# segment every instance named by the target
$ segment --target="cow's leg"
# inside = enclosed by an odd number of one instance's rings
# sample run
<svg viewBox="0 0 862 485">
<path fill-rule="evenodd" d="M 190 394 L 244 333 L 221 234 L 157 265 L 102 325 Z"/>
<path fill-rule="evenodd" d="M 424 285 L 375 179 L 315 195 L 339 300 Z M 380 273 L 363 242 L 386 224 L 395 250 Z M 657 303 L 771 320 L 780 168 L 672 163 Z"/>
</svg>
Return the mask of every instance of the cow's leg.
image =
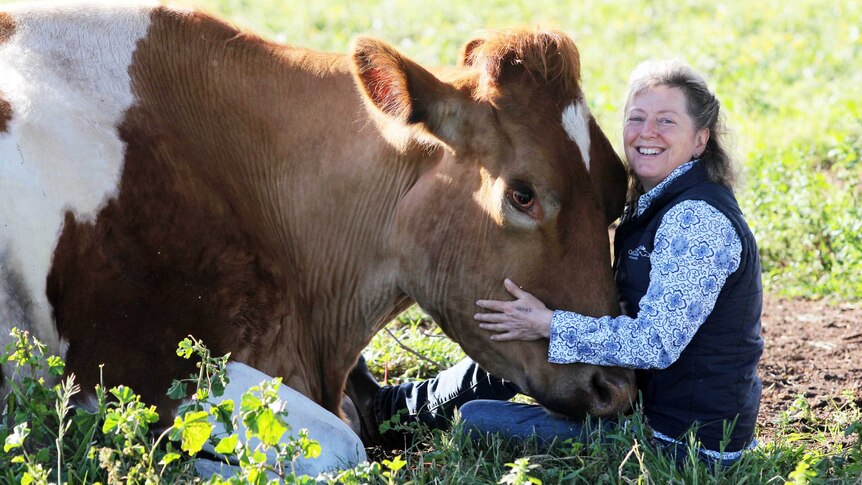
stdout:
<svg viewBox="0 0 862 485">
<path fill-rule="evenodd" d="M 346 394 L 342 397 L 341 410 L 345 417 L 351 430 L 357 435 L 361 435 L 361 428 L 359 412 L 358 408 L 349 396 Z"/>
<path fill-rule="evenodd" d="M 365 449 L 359 437 L 339 418 L 292 388 L 282 385 L 278 390 L 279 398 L 286 403 L 287 421 L 290 426 L 290 431 L 284 435 L 289 439 L 290 435 L 297 437 L 300 429 L 307 429 L 310 438 L 319 442 L 322 451 L 318 458 L 297 460 L 295 464 L 295 473 L 315 476 L 321 472 L 339 469 L 351 468 L 366 459 Z M 231 361 L 226 368 L 230 381 L 221 399 L 232 399 L 235 404 L 235 414 L 239 413 L 242 394 L 252 387 L 273 378 L 247 365 Z M 212 421 L 217 426 L 213 433 L 225 433 L 224 427 Z M 245 429 L 240 421 L 239 437 L 243 441 L 245 434 Z M 213 447 L 208 444 L 204 449 L 211 453 L 215 453 Z M 253 439 L 249 444 L 253 447 L 259 442 Z M 269 459 L 274 462 L 275 454 L 270 452 Z"/>
</svg>

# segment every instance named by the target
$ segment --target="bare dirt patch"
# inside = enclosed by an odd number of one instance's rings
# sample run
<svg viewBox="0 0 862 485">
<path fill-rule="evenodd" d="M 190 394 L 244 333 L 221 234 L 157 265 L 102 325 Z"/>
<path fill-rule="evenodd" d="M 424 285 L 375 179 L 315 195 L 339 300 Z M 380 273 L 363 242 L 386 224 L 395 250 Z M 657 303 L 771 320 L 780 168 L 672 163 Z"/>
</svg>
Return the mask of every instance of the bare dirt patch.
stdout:
<svg viewBox="0 0 862 485">
<path fill-rule="evenodd" d="M 777 417 L 790 406 L 799 395 L 805 396 L 815 413 L 824 418 L 832 408 L 830 401 L 842 402 L 845 389 L 854 391 L 857 404 L 862 405 L 862 304 L 831 304 L 820 301 L 793 300 L 767 296 L 764 301 L 762 320 L 762 332 L 766 348 L 760 364 L 760 373 L 764 386 L 759 418 L 761 441 L 769 441 L 774 433 Z"/>
</svg>

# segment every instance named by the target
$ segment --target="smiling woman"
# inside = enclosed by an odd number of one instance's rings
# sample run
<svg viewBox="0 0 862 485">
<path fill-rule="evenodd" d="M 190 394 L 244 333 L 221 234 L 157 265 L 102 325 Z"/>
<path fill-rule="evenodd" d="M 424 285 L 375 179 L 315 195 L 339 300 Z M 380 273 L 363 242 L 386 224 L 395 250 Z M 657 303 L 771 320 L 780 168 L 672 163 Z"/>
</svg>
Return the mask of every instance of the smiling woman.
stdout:
<svg viewBox="0 0 862 485">
<path fill-rule="evenodd" d="M 676 449 L 689 441 L 684 435 L 693 429 L 702 446 L 697 452 L 704 461 L 734 462 L 751 445 L 762 387 L 756 371 L 763 345 L 760 333 L 761 288 L 759 259 L 755 241 L 732 193 L 733 164 L 722 147 L 719 105 L 702 76 L 681 62 L 644 63 L 633 71 L 626 111 L 624 142 L 634 189 L 615 237 L 615 268 L 624 316 L 595 318 L 568 311 L 550 312 L 541 301 L 506 281 L 515 302 L 481 301 L 476 304 L 493 312 L 476 315 L 481 327 L 495 333 L 494 340 L 550 338 L 549 361 L 556 363 L 585 362 L 636 368 L 644 411 L 657 443 L 683 461 L 688 454 Z M 499 431 L 522 439 L 537 432 L 541 439 L 582 437 L 583 426 L 526 410 L 519 419 L 520 406 L 477 401 L 462 407 L 463 419 L 480 431 Z"/>
<path fill-rule="evenodd" d="M 505 288 L 515 300 L 480 300 L 475 303 L 486 311 L 473 316 L 494 342 L 549 340 L 548 361 L 557 364 L 585 363 L 636 369 L 643 407 L 655 443 L 682 463 L 690 454 L 685 449 L 690 430 L 700 444 L 695 452 L 703 461 L 727 464 L 739 459 L 743 451 L 753 446 L 754 427 L 761 394 L 761 382 L 755 371 L 764 345 L 760 336 L 761 281 L 757 246 L 728 183 L 711 177 L 707 167 L 728 164 L 718 136 L 707 143 L 719 117 L 719 103 L 710 93 L 703 78 L 688 66 L 677 62 L 647 63 L 634 71 L 627 112 L 625 147 L 637 185 L 615 236 L 615 268 L 623 315 L 590 316 L 574 311 L 548 309 L 544 303 L 506 278 Z M 364 415 L 382 422 L 405 408 L 412 418 L 440 427 L 441 415 L 451 414 L 458 405 L 465 425 L 477 433 L 498 433 L 517 440 L 537 439 L 541 443 L 570 439 L 585 439 L 592 430 L 588 422 L 552 415 L 539 407 L 506 402 L 517 390 L 512 384 L 489 375 L 468 359 L 428 381 L 378 389 L 359 368 L 350 377 L 352 384 L 366 390 Z M 596 376 L 598 389 L 603 376 Z"/>
<path fill-rule="evenodd" d="M 698 158 L 705 148 L 709 135 L 709 128 L 696 129 L 693 121 L 687 114 L 686 97 L 678 87 L 657 86 L 647 91 L 642 91 L 634 94 L 627 105 L 624 129 L 624 144 L 626 156 L 631 168 L 643 186 L 643 191 L 649 191 L 668 176 L 671 172 L 684 163 Z"/>
<path fill-rule="evenodd" d="M 688 72 L 692 78 L 678 80 L 678 84 L 662 84 L 668 74 L 656 70 L 663 69 L 674 72 L 686 72 L 689 68 L 677 60 L 665 63 L 643 63 L 632 72 L 630 89 L 625 108 L 623 139 L 625 153 L 633 174 L 632 181 L 635 188 L 641 183 L 640 191 L 647 192 L 676 168 L 686 162 L 700 158 L 706 151 L 709 155 L 704 158 L 704 165 L 712 180 L 730 187 L 735 185 L 738 169 L 735 162 L 729 155 L 723 143 L 725 132 L 723 117 L 719 116 L 720 104 L 712 92 L 707 89 L 705 79 L 698 73 Z"/>
</svg>

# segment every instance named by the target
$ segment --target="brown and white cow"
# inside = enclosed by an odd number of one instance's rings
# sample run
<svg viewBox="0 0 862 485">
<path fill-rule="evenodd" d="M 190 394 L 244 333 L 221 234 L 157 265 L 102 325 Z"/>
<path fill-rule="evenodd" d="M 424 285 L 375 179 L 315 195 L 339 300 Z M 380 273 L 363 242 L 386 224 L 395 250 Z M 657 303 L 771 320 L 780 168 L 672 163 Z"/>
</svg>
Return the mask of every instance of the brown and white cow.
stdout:
<svg viewBox="0 0 862 485">
<path fill-rule="evenodd" d="M 467 43 L 460 67 L 430 72 L 378 40 L 358 38 L 349 57 L 274 44 L 206 14 L 151 5 L 100 7 L 66 4 L 44 7 L 2 7 L 0 17 L 0 333 L 22 326 L 63 356 L 87 393 L 97 383 L 102 362 L 106 385 L 128 384 L 169 416 L 176 406 L 164 396 L 171 379 L 193 370 L 173 353 L 179 340 L 192 333 L 218 353 L 232 352 L 231 372 L 238 386 L 266 375 L 283 377 L 286 385 L 320 405 L 289 412 L 346 465 L 364 458 L 357 440 L 337 417 L 347 374 L 374 333 L 413 301 L 418 302 L 465 351 L 492 373 L 510 379 L 549 408 L 575 415 L 609 415 L 628 408 L 634 385 L 631 371 L 547 362 L 547 342 L 492 343 L 471 319 L 478 298 L 505 298 L 502 279 L 512 277 L 551 306 L 598 316 L 618 312 L 617 296 L 608 262 L 607 223 L 620 213 L 626 181 L 621 162 L 589 112 L 579 82 L 579 57 L 572 40 L 556 32 L 497 32 Z"/>
</svg>

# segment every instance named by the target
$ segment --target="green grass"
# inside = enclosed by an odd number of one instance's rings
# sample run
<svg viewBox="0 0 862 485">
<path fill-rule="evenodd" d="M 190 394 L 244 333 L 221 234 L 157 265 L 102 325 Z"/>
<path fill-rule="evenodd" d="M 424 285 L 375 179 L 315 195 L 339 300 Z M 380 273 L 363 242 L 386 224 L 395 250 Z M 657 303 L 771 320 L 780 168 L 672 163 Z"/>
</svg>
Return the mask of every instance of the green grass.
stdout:
<svg viewBox="0 0 862 485">
<path fill-rule="evenodd" d="M 466 437 L 459 423 L 449 432 L 423 430 L 422 444 L 406 450 L 403 456 L 407 463 L 397 476 L 396 483 L 529 483 L 528 477 L 547 484 L 565 483 L 724 484 L 805 483 L 859 483 L 862 478 L 862 466 L 858 433 L 858 421 L 855 447 L 836 452 L 825 452 L 798 442 L 766 443 L 746 455 L 731 467 L 711 469 L 696 461 L 690 461 L 679 468 L 665 455 L 652 448 L 643 432 L 637 430 L 642 421 L 639 415 L 633 417 L 633 429 L 612 431 L 595 436 L 583 443 L 564 442 L 555 444 L 550 450 L 538 449 L 532 444 L 510 444 L 494 436 L 476 442 Z M 793 428 L 795 439 L 803 440 L 810 436 L 797 428 Z M 860 416 L 858 407 L 853 414 L 858 420 Z M 530 469 L 525 464 L 536 465 Z M 520 462 L 522 467 L 512 466 Z M 519 477 L 516 468 L 521 468 Z"/>
<path fill-rule="evenodd" d="M 385 329 L 376 335 L 363 353 L 367 359 L 370 370 L 379 377 L 381 383 L 395 385 L 413 380 L 426 378 L 455 364 L 466 356 L 457 344 L 448 338 L 419 308 L 414 305 L 402 314 Z"/>
<path fill-rule="evenodd" d="M 312 479 L 292 475 L 291 460 L 301 454 L 314 456 L 322 450 L 301 434 L 284 445 L 276 442 L 286 431 L 295 436 L 283 420 L 282 406 L 271 384 L 263 384 L 247 392 L 239 403 L 217 399 L 224 383 L 226 357 L 214 357 L 198 342 L 188 338 L 179 344 L 177 355 L 201 360 L 203 372 L 175 382 L 170 392 L 178 399 L 186 395 L 185 391 L 172 392 L 187 384 L 201 402 L 212 403 L 209 413 L 194 403 L 187 405 L 172 427 L 156 435 L 151 428 L 158 419 L 157 412 L 126 387 L 96 388 L 97 405 L 95 410 L 71 409 L 70 398 L 79 391 L 72 376 L 52 387 L 37 376 L 43 372 L 58 375 L 64 368 L 61 360 L 43 354 L 44 348 L 24 334 L 12 332 L 15 342 L 0 354 L 0 362 L 14 363 L 17 376 L 0 418 L 0 480 L 4 483 L 40 484 L 57 483 L 190 483 L 194 481 L 193 458 L 208 438 L 222 452 L 238 457 L 240 466 L 233 477 L 214 476 L 207 484 L 267 483 L 263 470 L 277 471 L 287 483 L 313 483 Z M 495 435 L 474 440 L 465 433 L 457 416 L 452 430 L 442 431 L 413 426 L 419 436 L 415 445 L 401 450 L 384 450 L 375 461 L 360 464 L 355 468 L 318 477 L 318 482 L 350 484 L 435 483 L 493 483 L 515 484 L 538 483 L 677 483 L 681 484 L 764 483 L 862 483 L 862 411 L 855 393 L 847 391 L 832 403 L 826 417 L 814 412 L 802 397 L 777 418 L 780 425 L 774 439 L 756 448 L 731 467 L 711 469 L 694 459 L 679 467 L 672 460 L 649 445 L 640 413 L 633 414 L 629 428 L 596 433 L 584 442 L 559 441 L 549 450 L 536 448 L 535 443 L 508 443 Z M 215 434 L 206 419 L 208 413 L 233 430 L 238 421 L 229 416 L 234 406 L 241 406 L 242 421 L 262 441 L 254 447 L 237 443 L 237 434 Z M 275 448 L 284 467 L 267 467 L 260 452 Z M 397 327 L 399 332 L 413 332 L 412 328 Z"/>
</svg>

